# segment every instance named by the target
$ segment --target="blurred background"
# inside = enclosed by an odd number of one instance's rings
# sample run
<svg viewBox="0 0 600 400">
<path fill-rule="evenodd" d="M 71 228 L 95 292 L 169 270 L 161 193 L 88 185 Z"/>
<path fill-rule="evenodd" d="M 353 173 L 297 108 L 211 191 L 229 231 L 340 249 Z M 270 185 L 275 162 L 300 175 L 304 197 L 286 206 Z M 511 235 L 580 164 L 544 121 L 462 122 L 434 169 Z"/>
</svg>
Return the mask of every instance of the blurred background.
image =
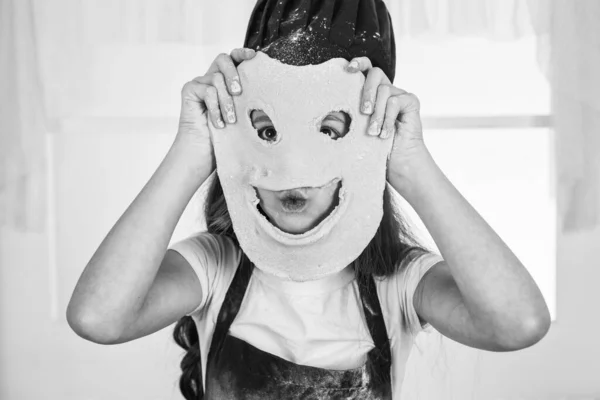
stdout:
<svg viewBox="0 0 600 400">
<path fill-rule="evenodd" d="M 98 245 L 159 165 L 176 134 L 182 84 L 204 73 L 216 55 L 242 46 L 252 0 L 0 0 L 0 400 L 58 399 L 75 400 L 136 399 L 182 399 L 178 389 L 179 363 L 183 352 L 171 339 L 172 326 L 135 342 L 103 347 L 77 337 L 66 324 L 65 310 L 76 281 Z M 538 345 L 515 353 L 493 353 L 472 349 L 446 339 L 436 332 L 419 335 L 407 369 L 403 399 L 578 400 L 600 399 L 600 303 L 598 250 L 600 246 L 600 95 L 600 0 L 387 0 L 397 39 L 397 72 L 394 84 L 420 96 L 426 143 L 439 165 L 463 194 L 517 254 L 541 287 L 554 319 L 550 332 Z M 202 188 L 187 208 L 173 236 L 172 243 L 204 227 L 200 214 Z M 424 242 L 436 248 L 415 212 L 400 198 L 405 213 Z"/>
</svg>

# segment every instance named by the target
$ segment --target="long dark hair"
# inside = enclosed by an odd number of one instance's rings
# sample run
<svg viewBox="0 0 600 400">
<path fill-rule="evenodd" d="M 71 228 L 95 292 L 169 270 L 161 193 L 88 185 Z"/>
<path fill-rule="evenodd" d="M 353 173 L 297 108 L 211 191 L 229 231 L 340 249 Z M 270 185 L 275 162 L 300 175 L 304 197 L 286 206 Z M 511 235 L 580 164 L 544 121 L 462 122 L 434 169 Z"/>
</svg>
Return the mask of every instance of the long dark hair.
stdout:
<svg viewBox="0 0 600 400">
<path fill-rule="evenodd" d="M 410 231 L 401 214 L 396 210 L 392 194 L 386 186 L 383 196 L 383 218 L 375 235 L 369 244 L 362 253 L 353 263 L 358 282 L 363 282 L 365 278 L 371 276 L 382 279 L 390 276 L 406 266 L 411 261 L 420 255 L 429 251 L 419 243 Z M 173 336 L 177 344 L 187 351 L 182 360 L 180 365 L 182 372 L 179 383 L 180 389 L 186 400 L 196 400 L 202 397 L 202 378 L 201 374 L 199 341 L 197 329 L 194 320 L 189 316 L 184 316 L 177 323 L 174 329 Z M 239 246 L 232 224 L 221 185 L 216 175 L 208 193 L 204 211 L 206 220 L 207 230 L 211 234 L 228 236 Z"/>
</svg>

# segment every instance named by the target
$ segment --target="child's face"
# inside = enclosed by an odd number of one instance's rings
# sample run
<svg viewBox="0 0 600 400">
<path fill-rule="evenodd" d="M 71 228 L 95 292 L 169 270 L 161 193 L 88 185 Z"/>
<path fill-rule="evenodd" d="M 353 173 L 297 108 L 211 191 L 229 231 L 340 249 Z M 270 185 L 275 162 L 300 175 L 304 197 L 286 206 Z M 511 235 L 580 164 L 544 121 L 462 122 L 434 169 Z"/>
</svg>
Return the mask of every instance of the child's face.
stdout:
<svg viewBox="0 0 600 400">
<path fill-rule="evenodd" d="M 339 203 L 339 192 L 341 185 L 340 179 L 334 179 L 325 185 L 318 187 L 292 187 L 286 190 L 274 191 L 259 187 L 255 187 L 259 201 L 260 211 L 268 218 L 271 223 L 284 232 L 295 234 L 300 234 L 308 231 L 315 227 L 329 215 Z M 331 112 L 323 119 L 320 131 L 334 140 L 341 138 L 349 131 L 350 117 L 344 112 Z M 276 141 L 279 134 L 267 114 L 261 110 L 254 110 L 251 114 L 252 124 L 261 139 Z"/>
<path fill-rule="evenodd" d="M 302 281 L 323 277 L 341 270 L 357 258 L 377 232 L 383 213 L 383 197 L 387 159 L 393 143 L 390 136 L 386 141 L 367 135 L 368 116 L 360 112 L 359 105 L 365 77 L 345 71 L 346 59 L 333 59 L 318 65 L 296 66 L 284 64 L 258 51 L 254 59 L 239 64 L 238 71 L 244 91 L 233 99 L 239 117 L 237 122 L 217 131 L 209 124 L 219 177 L 235 233 L 241 247 L 255 265 L 262 270 L 287 279 Z"/>
</svg>

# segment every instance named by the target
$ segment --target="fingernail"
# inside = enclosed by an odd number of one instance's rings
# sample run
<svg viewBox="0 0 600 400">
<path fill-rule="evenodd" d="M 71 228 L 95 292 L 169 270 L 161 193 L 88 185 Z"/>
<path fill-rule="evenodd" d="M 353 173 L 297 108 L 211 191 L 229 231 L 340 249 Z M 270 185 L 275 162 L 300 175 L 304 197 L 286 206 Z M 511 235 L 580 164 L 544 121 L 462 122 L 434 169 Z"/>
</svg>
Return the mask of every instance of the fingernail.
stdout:
<svg viewBox="0 0 600 400">
<path fill-rule="evenodd" d="M 385 139 L 389 136 L 390 132 L 388 129 L 384 128 L 383 127 L 381 135 L 379 136 L 383 139 Z"/>
<path fill-rule="evenodd" d="M 358 67 L 358 62 L 354 61 L 351 61 L 349 65 L 348 66 L 349 69 L 358 69 L 359 65 Z"/>
<path fill-rule="evenodd" d="M 378 135 L 379 131 L 378 129 L 378 125 L 376 121 L 373 121 L 370 125 L 368 130 L 368 134 L 372 136 L 374 136 Z"/>
<path fill-rule="evenodd" d="M 241 87 L 239 83 L 239 76 L 237 76 L 233 78 L 231 84 L 230 83 L 231 91 L 234 93 L 240 93 L 241 91 Z"/>
<path fill-rule="evenodd" d="M 224 124 L 223 120 L 220 118 L 218 118 L 217 121 L 217 126 L 220 128 L 224 128 L 225 125 Z"/>
<path fill-rule="evenodd" d="M 231 105 L 225 105 L 225 108 L 228 122 L 231 123 L 235 123 L 236 121 L 233 105 L 229 104 Z"/>
<path fill-rule="evenodd" d="M 245 49 L 244 52 L 246 56 L 251 56 L 255 54 L 255 50 L 253 49 Z"/>
<path fill-rule="evenodd" d="M 369 101 L 365 101 L 363 105 L 363 112 L 369 114 L 372 112 L 372 103 Z"/>
</svg>

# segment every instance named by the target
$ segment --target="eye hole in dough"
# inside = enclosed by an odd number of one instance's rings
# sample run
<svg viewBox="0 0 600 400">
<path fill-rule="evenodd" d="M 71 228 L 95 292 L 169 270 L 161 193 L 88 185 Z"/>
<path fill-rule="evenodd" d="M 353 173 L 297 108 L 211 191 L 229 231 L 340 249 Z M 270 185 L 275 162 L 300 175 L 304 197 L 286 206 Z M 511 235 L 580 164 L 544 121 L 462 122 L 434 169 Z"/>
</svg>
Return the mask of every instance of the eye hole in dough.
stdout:
<svg viewBox="0 0 600 400">
<path fill-rule="evenodd" d="M 328 136 L 333 140 L 337 140 L 344 137 L 349 131 L 350 126 L 351 122 L 351 118 L 346 112 L 342 111 L 334 111 L 336 112 L 331 112 L 323 119 L 321 123 L 320 132 Z"/>
<path fill-rule="evenodd" d="M 333 140 L 337 140 L 346 136 L 349 131 L 351 123 L 351 118 L 348 113 L 341 111 L 334 111 L 336 112 L 331 112 L 321 121 L 320 132 L 329 137 Z M 250 115 L 252 126 L 256 129 L 258 137 L 262 140 L 271 144 L 279 141 L 280 135 L 275 128 L 273 123 L 267 114 L 262 110 L 257 109 L 251 111 Z"/>
<path fill-rule="evenodd" d="M 270 143 L 274 143 L 280 140 L 280 135 L 275 128 L 274 125 L 268 115 L 262 110 L 252 110 L 250 114 L 250 118 L 253 126 L 256 130 L 259 138 L 264 141 Z"/>
</svg>

